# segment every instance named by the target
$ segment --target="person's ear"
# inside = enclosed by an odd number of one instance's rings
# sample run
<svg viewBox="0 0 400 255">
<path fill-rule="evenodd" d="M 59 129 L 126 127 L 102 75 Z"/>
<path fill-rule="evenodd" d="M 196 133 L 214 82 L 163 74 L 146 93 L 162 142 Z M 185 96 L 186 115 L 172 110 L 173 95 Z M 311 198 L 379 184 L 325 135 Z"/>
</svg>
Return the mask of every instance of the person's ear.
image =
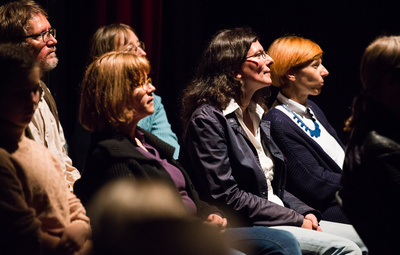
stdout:
<svg viewBox="0 0 400 255">
<path fill-rule="evenodd" d="M 235 75 L 235 79 L 240 80 L 242 78 L 242 74 L 241 74 L 238 72 L 237 72 L 233 75 Z"/>
<path fill-rule="evenodd" d="M 295 72 L 292 68 L 290 69 L 286 72 L 285 77 L 290 81 L 294 81 L 296 80 L 296 76 Z"/>
</svg>

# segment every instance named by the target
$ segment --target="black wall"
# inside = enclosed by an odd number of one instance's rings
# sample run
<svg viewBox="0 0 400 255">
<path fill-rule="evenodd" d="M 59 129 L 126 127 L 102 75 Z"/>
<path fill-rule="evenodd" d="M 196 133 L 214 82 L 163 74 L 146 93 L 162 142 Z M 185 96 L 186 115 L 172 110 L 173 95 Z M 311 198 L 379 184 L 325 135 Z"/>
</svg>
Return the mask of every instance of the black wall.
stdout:
<svg viewBox="0 0 400 255">
<path fill-rule="evenodd" d="M 359 72 L 359 63 L 363 50 L 374 38 L 380 35 L 400 34 L 400 24 L 397 5 L 394 1 L 328 1 L 316 0 L 300 1 L 278 0 L 274 1 L 264 0 L 229 1 L 225 0 L 163 0 L 162 34 L 160 63 L 151 63 L 160 69 L 156 93 L 161 96 L 173 129 L 180 138 L 182 130 L 179 118 L 179 101 L 182 89 L 186 87 L 193 74 L 206 43 L 218 30 L 240 26 L 250 26 L 260 34 L 261 42 L 266 50 L 273 40 L 285 34 L 295 34 L 311 39 L 318 43 L 325 52 L 323 63 L 330 73 L 326 79 L 324 88 L 319 96 L 311 98 L 319 104 L 345 143 L 348 136 L 342 131 L 344 120 L 349 116 L 352 99 L 360 91 Z M 96 6 L 84 0 L 38 0 L 48 11 L 52 25 L 57 28 L 59 66 L 45 77 L 57 101 L 62 122 L 70 148 L 71 157 L 80 169 L 83 156 L 82 144 L 87 143 L 87 134 L 81 130 L 77 124 L 77 110 L 79 99 L 79 84 L 86 64 L 89 39 L 96 29 Z"/>
</svg>

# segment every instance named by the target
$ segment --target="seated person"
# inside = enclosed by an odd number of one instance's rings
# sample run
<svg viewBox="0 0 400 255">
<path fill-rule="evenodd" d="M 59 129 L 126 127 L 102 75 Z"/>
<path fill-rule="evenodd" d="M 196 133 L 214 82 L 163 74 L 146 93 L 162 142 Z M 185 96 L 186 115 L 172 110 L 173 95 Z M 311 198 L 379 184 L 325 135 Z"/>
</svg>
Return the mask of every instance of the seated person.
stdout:
<svg viewBox="0 0 400 255">
<path fill-rule="evenodd" d="M 48 20 L 46 11 L 38 4 L 34 1 L 30 0 L 21 0 L 17 1 L 10 1 L 0 7 L 0 43 L 9 43 L 20 44 L 28 47 L 30 53 L 36 60 L 41 72 L 48 72 L 54 69 L 58 63 L 58 59 L 56 55 L 56 47 L 57 43 L 56 34 L 56 29 L 52 27 Z M 59 160 L 70 189 L 72 192 L 74 182 L 80 178 L 80 171 L 73 166 L 71 158 L 67 155 L 66 146 L 66 140 L 64 136 L 64 131 L 59 119 L 56 103 L 49 89 L 43 81 L 40 81 L 41 92 L 38 107 L 28 126 L 25 131 L 28 138 L 32 139 L 48 148 Z"/>
<path fill-rule="evenodd" d="M 267 52 L 275 61 L 271 68 L 272 84 L 279 88 L 277 99 L 270 110 L 266 114 L 265 119 L 271 122 L 271 136 L 281 150 L 287 160 L 287 176 L 286 189 L 304 202 L 322 213 L 322 220 L 345 223 L 349 223 L 347 219 L 336 201 L 335 194 L 339 190 L 344 156 L 344 147 L 336 132 L 330 124 L 323 112 L 309 97 L 320 95 L 324 80 L 329 73 L 322 63 L 322 56 L 323 52 L 319 45 L 308 39 L 296 36 L 286 36 L 277 39 L 272 43 Z"/>
<path fill-rule="evenodd" d="M 282 229 L 294 234 L 300 244 L 303 253 L 322 254 L 326 252 L 341 254 L 362 254 L 356 243 L 362 246 L 362 242 L 351 226 L 332 222 L 320 221 L 320 213 L 285 190 L 286 168 L 284 156 L 270 135 L 270 124 L 264 117 L 267 89 L 272 84 L 270 68 L 274 60 L 266 54 L 256 34 L 249 28 L 235 28 L 221 31 L 215 35 L 204 51 L 197 73 L 185 91 L 182 100 L 182 118 L 185 128 L 182 140 L 179 159 L 191 177 L 202 199 L 220 208 L 227 216 L 228 220 L 239 226 L 266 226 Z M 323 229 L 326 233 L 322 232 L 319 223 L 324 223 Z"/>
<path fill-rule="evenodd" d="M 129 52 L 139 56 L 146 56 L 145 46 L 144 42 L 140 41 L 133 28 L 125 24 L 111 24 L 111 25 L 100 27 L 95 33 L 92 38 L 90 48 L 90 54 L 89 58 L 93 61 L 94 59 L 107 52 L 115 50 Z M 150 132 L 162 140 L 175 148 L 174 154 L 174 158 L 177 159 L 179 155 L 179 146 L 178 139 L 175 133 L 172 131 L 170 123 L 168 121 L 167 114 L 161 101 L 161 97 L 153 93 L 153 104 L 155 109 L 154 114 L 147 116 L 139 121 L 138 125 L 145 130 Z"/>
<path fill-rule="evenodd" d="M 61 165 L 49 150 L 42 145 L 25 137 L 24 131 L 30 122 L 39 103 L 40 91 L 40 70 L 36 62 L 24 47 L 13 44 L 0 44 L 0 51 L 0 122 L 0 213 L 1 217 L 0 244 L 1 254 L 85 254 L 88 250 L 91 231 L 86 211 L 74 194 L 70 192 L 68 183 L 65 179 Z"/>
<path fill-rule="evenodd" d="M 79 113 L 81 124 L 92 133 L 86 164 L 80 180 L 76 182 L 75 191 L 86 205 L 99 189 L 111 181 L 122 179 L 130 179 L 166 182 L 178 192 L 185 209 L 192 216 L 207 224 L 220 230 L 222 235 L 226 236 L 232 247 L 240 251 L 251 254 L 267 254 L 272 251 L 278 254 L 300 254 L 299 246 L 290 233 L 264 228 L 227 228 L 227 221 L 218 209 L 200 200 L 197 193 L 183 168 L 173 158 L 173 147 L 167 144 L 152 134 L 137 126 L 138 121 L 154 112 L 153 98 L 154 86 L 146 80 L 151 67 L 146 59 L 129 53 L 118 51 L 112 51 L 104 54 L 90 64 L 83 78 Z"/>
<path fill-rule="evenodd" d="M 347 129 L 352 131 L 346 150 L 342 181 L 343 188 L 339 193 L 344 211 L 372 254 L 398 254 L 398 239 L 396 233 L 400 226 L 398 215 L 400 208 L 400 82 L 400 36 L 384 36 L 375 39 L 365 50 L 361 61 L 360 74 L 363 90 L 356 100 L 353 109 L 353 113 L 347 124 Z"/>
</svg>

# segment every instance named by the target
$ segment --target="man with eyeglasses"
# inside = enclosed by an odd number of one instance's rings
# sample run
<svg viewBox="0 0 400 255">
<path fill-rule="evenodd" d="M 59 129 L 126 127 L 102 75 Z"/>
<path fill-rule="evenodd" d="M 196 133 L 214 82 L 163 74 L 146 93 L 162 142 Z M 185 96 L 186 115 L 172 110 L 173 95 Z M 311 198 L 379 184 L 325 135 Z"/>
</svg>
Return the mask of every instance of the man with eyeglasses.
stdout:
<svg viewBox="0 0 400 255">
<path fill-rule="evenodd" d="M 52 28 L 47 18 L 47 14 L 43 8 L 32 0 L 20 0 L 0 6 L 0 43 L 12 43 L 24 45 L 36 59 L 42 72 L 47 72 L 55 68 L 58 63 L 58 59 L 56 55 L 56 29 Z M 72 166 L 72 161 L 68 156 L 64 148 L 65 143 L 65 139 L 62 127 L 59 121 L 57 109 L 55 101 L 46 85 L 41 81 L 40 83 L 42 92 L 40 101 L 37 109 L 27 129 L 26 133 L 28 137 L 46 146 L 59 160 L 64 172 L 71 191 L 75 181 L 80 178 L 80 173 L 76 168 Z"/>
</svg>

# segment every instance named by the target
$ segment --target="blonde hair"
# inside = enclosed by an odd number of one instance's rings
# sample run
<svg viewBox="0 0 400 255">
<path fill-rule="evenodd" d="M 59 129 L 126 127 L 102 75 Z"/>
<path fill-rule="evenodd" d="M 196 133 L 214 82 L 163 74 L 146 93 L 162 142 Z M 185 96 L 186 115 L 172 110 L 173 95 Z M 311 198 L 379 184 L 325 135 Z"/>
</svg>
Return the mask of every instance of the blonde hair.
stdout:
<svg viewBox="0 0 400 255">
<path fill-rule="evenodd" d="M 134 30 L 131 26 L 124 24 L 121 23 L 117 24 L 113 24 L 106 26 L 101 27 L 96 31 L 92 37 L 89 52 L 89 61 L 91 61 L 105 53 L 111 51 L 118 50 L 122 46 L 126 45 L 130 38 L 129 30 L 135 34 Z"/>
<path fill-rule="evenodd" d="M 116 128 L 125 123 L 129 123 L 132 119 L 136 111 L 133 107 L 133 90 L 145 82 L 150 71 L 150 64 L 146 58 L 137 56 L 130 53 L 113 51 L 104 54 L 92 62 L 88 67 L 85 73 L 81 86 L 81 97 L 79 111 L 79 118 L 82 125 L 88 130 L 92 132 L 101 132 L 108 128 Z"/>
<path fill-rule="evenodd" d="M 322 57 L 323 52 L 319 45 L 308 39 L 296 36 L 285 36 L 277 39 L 273 42 L 269 48 L 267 54 L 275 61 L 271 66 L 271 72 L 272 84 L 277 87 L 280 87 L 285 84 L 286 80 L 286 73 L 291 69 L 300 67 L 309 61 L 317 59 Z"/>
</svg>

